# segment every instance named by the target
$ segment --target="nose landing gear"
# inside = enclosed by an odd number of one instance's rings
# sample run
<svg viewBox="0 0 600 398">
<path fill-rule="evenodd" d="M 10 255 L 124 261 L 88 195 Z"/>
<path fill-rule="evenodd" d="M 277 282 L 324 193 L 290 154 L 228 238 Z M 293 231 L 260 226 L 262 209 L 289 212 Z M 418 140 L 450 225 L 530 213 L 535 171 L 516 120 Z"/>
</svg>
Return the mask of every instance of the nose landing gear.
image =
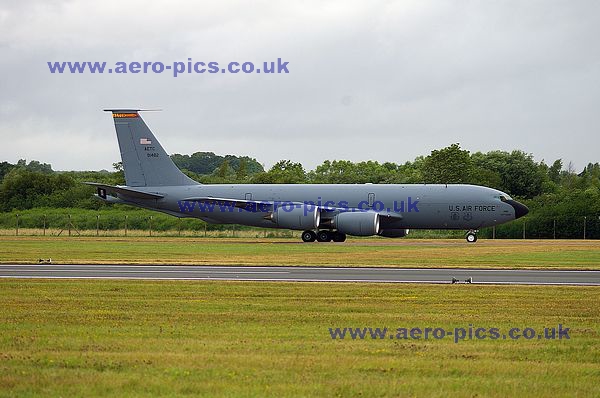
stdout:
<svg viewBox="0 0 600 398">
<path fill-rule="evenodd" d="M 477 230 L 469 230 L 466 234 L 465 238 L 468 243 L 475 243 L 477 240 Z"/>
</svg>

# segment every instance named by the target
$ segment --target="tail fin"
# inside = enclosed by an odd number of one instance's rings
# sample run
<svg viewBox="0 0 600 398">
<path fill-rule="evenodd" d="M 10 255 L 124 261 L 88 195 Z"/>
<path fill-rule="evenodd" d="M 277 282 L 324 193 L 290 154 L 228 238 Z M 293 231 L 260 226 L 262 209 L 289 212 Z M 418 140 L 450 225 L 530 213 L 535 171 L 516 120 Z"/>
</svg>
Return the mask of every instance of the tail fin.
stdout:
<svg viewBox="0 0 600 398">
<path fill-rule="evenodd" d="M 135 187 L 148 186 L 167 186 L 196 185 L 199 184 L 181 172 L 173 162 L 138 113 L 141 110 L 123 109 L 105 109 L 111 112 L 114 120 L 127 186 Z"/>
</svg>

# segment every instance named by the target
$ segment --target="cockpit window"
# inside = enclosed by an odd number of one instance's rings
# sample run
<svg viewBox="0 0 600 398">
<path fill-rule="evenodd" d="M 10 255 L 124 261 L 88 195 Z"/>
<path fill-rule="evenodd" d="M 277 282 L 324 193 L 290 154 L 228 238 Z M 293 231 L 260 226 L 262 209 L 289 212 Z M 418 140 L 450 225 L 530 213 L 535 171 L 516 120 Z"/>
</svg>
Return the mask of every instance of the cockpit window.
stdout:
<svg viewBox="0 0 600 398">
<path fill-rule="evenodd" d="M 503 202 L 505 202 L 509 200 L 513 200 L 507 195 L 498 195 L 494 197 L 498 199 L 499 199 Z"/>
</svg>

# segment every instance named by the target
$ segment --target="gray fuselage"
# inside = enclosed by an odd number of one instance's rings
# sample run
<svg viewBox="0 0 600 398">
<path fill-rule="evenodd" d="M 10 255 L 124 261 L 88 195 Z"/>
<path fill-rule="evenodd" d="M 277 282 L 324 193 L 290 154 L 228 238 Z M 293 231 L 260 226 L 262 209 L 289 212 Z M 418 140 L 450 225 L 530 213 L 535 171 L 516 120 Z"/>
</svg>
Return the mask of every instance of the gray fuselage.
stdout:
<svg viewBox="0 0 600 398">
<path fill-rule="evenodd" d="M 138 188 L 138 190 L 163 195 L 162 199 L 141 200 L 131 203 L 182 217 L 196 217 L 212 223 L 234 223 L 262 227 L 277 227 L 273 222 L 265 218 L 265 214 L 271 211 L 270 207 L 250 211 L 232 206 L 228 203 L 199 206 L 198 202 L 190 210 L 190 201 L 182 206 L 182 201 L 187 198 L 208 197 L 234 199 L 245 201 L 314 204 L 334 212 L 338 209 L 344 211 L 360 210 L 375 211 L 383 215 L 391 214 L 396 215 L 383 227 L 398 229 L 402 228 L 421 229 L 476 229 L 501 224 L 515 219 L 520 216 L 509 195 L 495 189 L 472 185 L 464 185 L 392 184 L 388 185 L 368 184 L 277 184 L 273 185 L 251 184 L 202 185 L 149 187 Z"/>
</svg>

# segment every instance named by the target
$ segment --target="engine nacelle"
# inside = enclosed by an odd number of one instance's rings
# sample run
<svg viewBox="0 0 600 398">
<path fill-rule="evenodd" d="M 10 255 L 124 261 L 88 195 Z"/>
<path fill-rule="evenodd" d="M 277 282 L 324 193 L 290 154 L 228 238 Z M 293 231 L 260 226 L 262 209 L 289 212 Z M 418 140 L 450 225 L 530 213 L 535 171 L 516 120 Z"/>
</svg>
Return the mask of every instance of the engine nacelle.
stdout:
<svg viewBox="0 0 600 398">
<path fill-rule="evenodd" d="M 299 207 L 295 207 L 291 209 L 282 207 L 279 207 L 272 213 L 271 220 L 276 223 L 278 227 L 297 230 L 310 230 L 319 228 L 320 218 L 320 212 L 318 208 L 310 209 L 305 206 L 301 206 Z"/>
<path fill-rule="evenodd" d="M 379 232 L 379 235 L 384 237 L 393 238 L 399 238 L 404 237 L 409 234 L 409 229 L 384 229 Z"/>
<path fill-rule="evenodd" d="M 359 236 L 370 236 L 378 234 L 380 230 L 379 214 L 375 212 L 343 212 L 338 214 L 334 218 L 334 226 L 339 232 L 350 235 Z"/>
</svg>

